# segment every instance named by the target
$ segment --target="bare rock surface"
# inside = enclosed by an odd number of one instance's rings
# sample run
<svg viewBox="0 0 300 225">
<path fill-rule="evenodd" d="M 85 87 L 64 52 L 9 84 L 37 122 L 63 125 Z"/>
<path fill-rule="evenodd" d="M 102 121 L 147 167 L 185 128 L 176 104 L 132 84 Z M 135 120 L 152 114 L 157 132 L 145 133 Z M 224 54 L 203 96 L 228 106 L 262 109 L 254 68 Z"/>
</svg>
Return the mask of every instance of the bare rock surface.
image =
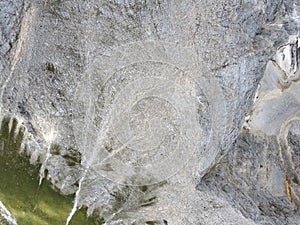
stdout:
<svg viewBox="0 0 300 225">
<path fill-rule="evenodd" d="M 12 215 L 6 208 L 3 204 L 4 203 L 0 202 L 0 223 L 4 225 L 17 225 L 16 219 Z"/>
<path fill-rule="evenodd" d="M 0 109 L 1 117 L 10 114 L 18 118 L 27 131 L 20 149 L 28 151 L 31 163 L 40 163 L 40 183 L 47 178 L 62 195 L 74 194 L 74 207 L 66 221 L 67 225 L 77 209 L 83 206 L 88 207 L 87 214 L 100 216 L 108 224 L 297 224 L 300 219 L 297 211 L 300 204 L 299 163 L 300 72 L 299 3 L 293 0 L 251 1 L 226 0 L 184 1 L 73 1 L 69 0 L 21 1 L 0 1 Z"/>
</svg>

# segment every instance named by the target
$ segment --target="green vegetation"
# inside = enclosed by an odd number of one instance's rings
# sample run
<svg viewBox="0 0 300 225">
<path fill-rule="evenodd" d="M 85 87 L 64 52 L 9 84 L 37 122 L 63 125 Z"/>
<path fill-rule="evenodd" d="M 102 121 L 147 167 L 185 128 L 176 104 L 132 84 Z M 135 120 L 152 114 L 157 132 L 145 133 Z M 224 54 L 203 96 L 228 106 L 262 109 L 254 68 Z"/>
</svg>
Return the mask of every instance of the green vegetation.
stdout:
<svg viewBox="0 0 300 225">
<path fill-rule="evenodd" d="M 19 225 L 58 225 L 65 224 L 68 215 L 72 208 L 74 196 L 63 196 L 50 187 L 50 183 L 45 179 L 39 188 L 38 186 L 39 165 L 31 165 L 25 151 L 19 155 L 19 151 L 23 140 L 25 129 L 23 126 L 18 127 L 18 122 L 15 118 L 5 117 L 2 121 L 0 131 L 0 199 L 3 203 L 17 219 Z M 86 217 L 86 209 L 81 209 L 74 216 L 70 224 L 73 225 L 96 225 L 103 224 L 103 220 Z M 59 148 L 57 145 L 54 149 L 59 152 Z"/>
<path fill-rule="evenodd" d="M 16 218 L 19 225 L 62 225 L 66 223 L 66 220 L 73 206 L 74 195 L 64 196 L 52 189 L 50 181 L 44 180 L 41 186 L 38 186 L 40 164 L 33 165 L 29 163 L 29 158 L 26 147 L 20 154 L 20 149 L 22 145 L 26 127 L 18 126 L 18 121 L 14 118 L 4 117 L 1 124 L 0 131 L 0 199 L 7 208 Z M 109 192 L 114 198 L 110 209 L 101 215 L 105 218 L 111 218 L 108 220 L 125 220 L 131 216 L 127 212 L 137 212 L 140 208 L 150 206 L 155 204 L 157 200 L 156 193 L 157 189 L 166 183 L 162 182 L 151 185 L 137 186 L 131 186 L 129 181 L 128 185 L 121 185 L 117 187 Z M 105 223 L 104 219 L 97 218 L 96 216 L 86 217 L 86 209 L 80 209 L 75 214 L 71 221 L 70 225 L 100 225 Z M 74 149 L 68 149 L 68 155 L 63 155 L 62 147 L 57 144 L 52 144 L 50 151 L 52 155 L 60 155 L 65 158 L 69 166 L 75 165 L 81 162 L 81 154 Z M 133 224 L 160 224 L 160 221 L 150 220 L 143 220 L 142 218 Z"/>
</svg>

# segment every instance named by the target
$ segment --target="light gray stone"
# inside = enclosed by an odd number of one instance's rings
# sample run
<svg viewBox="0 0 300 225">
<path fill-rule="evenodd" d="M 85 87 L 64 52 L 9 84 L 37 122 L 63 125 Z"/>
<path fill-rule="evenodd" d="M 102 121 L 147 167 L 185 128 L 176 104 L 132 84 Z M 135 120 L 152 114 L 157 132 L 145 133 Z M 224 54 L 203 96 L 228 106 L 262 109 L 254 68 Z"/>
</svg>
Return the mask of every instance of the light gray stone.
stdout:
<svg viewBox="0 0 300 225">
<path fill-rule="evenodd" d="M 41 182 L 45 175 L 64 194 L 75 194 L 74 207 L 69 219 L 79 206 L 88 206 L 88 214 L 95 212 L 105 219 L 106 224 L 143 224 L 147 221 L 155 221 L 160 224 L 297 224 L 298 216 L 295 212 L 299 195 L 297 179 L 293 181 L 299 164 L 297 145 L 299 137 L 299 124 L 295 122 L 299 111 L 299 3 L 293 0 L 255 1 L 220 0 L 190 1 L 75 1 L 63 0 L 0 2 L 0 76 L 1 93 L 0 108 L 1 116 L 10 113 L 19 118 L 27 128 L 27 135 L 23 142 L 29 146 L 32 162 L 41 163 Z M 289 161 L 282 146 L 287 145 L 290 154 L 295 154 L 296 162 Z M 286 175 L 291 183 L 287 186 Z"/>
</svg>

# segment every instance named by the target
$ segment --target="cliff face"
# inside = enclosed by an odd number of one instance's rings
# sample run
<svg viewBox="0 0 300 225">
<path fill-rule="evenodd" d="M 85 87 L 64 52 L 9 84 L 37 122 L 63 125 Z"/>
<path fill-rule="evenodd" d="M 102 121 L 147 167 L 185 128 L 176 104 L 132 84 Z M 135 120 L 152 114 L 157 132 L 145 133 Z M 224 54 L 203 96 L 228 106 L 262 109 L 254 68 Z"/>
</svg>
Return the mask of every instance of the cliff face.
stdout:
<svg viewBox="0 0 300 225">
<path fill-rule="evenodd" d="M 227 155 L 207 174 L 203 178 L 197 187 L 201 190 L 205 190 L 215 193 L 233 203 L 245 217 L 250 218 L 255 222 L 259 224 L 297 224 L 299 219 L 295 213 L 299 208 L 299 198 L 300 194 L 299 183 L 299 124 L 300 101 L 299 71 L 300 47 L 299 36 L 295 35 L 290 37 L 289 42 L 279 47 L 271 60 L 267 63 L 263 78 L 261 80 L 255 96 L 254 103 L 246 118 L 243 129 Z"/>
<path fill-rule="evenodd" d="M 79 207 L 87 207 L 87 214 L 101 218 L 99 223 L 112 224 L 296 224 L 299 219 L 296 212 L 300 203 L 299 179 L 299 131 L 300 89 L 299 84 L 300 40 L 299 3 L 293 0 L 281 1 L 135 1 L 69 1 L 65 0 L 31 1 L 0 1 L 0 67 L 1 75 L 0 110 L 2 121 L 0 140 L 0 153 L 5 156 L 10 148 L 29 157 L 28 161 L 39 168 L 39 186 L 47 179 L 62 195 L 74 195 L 74 205 L 65 221 L 69 223 Z"/>
</svg>

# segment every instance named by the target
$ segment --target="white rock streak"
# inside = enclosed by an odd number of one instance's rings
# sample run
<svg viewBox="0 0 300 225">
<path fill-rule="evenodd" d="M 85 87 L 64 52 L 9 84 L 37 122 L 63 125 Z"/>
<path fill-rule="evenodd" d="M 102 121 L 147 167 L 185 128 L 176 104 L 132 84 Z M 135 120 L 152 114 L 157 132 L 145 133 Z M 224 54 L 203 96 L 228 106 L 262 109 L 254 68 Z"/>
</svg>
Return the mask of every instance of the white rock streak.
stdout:
<svg viewBox="0 0 300 225">
<path fill-rule="evenodd" d="M 45 159 L 42 164 L 40 170 L 39 186 L 41 185 L 42 181 L 45 177 L 45 170 L 47 162 L 51 155 L 50 151 L 52 143 L 55 137 L 55 134 L 54 129 L 55 128 L 51 127 L 50 132 L 48 134 L 44 135 L 45 141 L 46 139 L 47 146 L 46 155 Z"/>
<path fill-rule="evenodd" d="M 15 218 L 14 217 L 8 210 L 0 200 L 0 223 L 1 221 L 1 216 L 11 225 L 18 225 L 18 224 Z"/>
<path fill-rule="evenodd" d="M 67 217 L 66 225 L 68 225 L 73 217 L 77 210 L 79 197 L 81 191 L 82 183 L 84 180 L 86 176 L 87 170 L 86 170 L 84 174 L 79 181 L 79 185 L 77 190 L 75 194 L 75 197 L 73 207 L 70 213 L 69 214 L 68 219 Z"/>
</svg>

